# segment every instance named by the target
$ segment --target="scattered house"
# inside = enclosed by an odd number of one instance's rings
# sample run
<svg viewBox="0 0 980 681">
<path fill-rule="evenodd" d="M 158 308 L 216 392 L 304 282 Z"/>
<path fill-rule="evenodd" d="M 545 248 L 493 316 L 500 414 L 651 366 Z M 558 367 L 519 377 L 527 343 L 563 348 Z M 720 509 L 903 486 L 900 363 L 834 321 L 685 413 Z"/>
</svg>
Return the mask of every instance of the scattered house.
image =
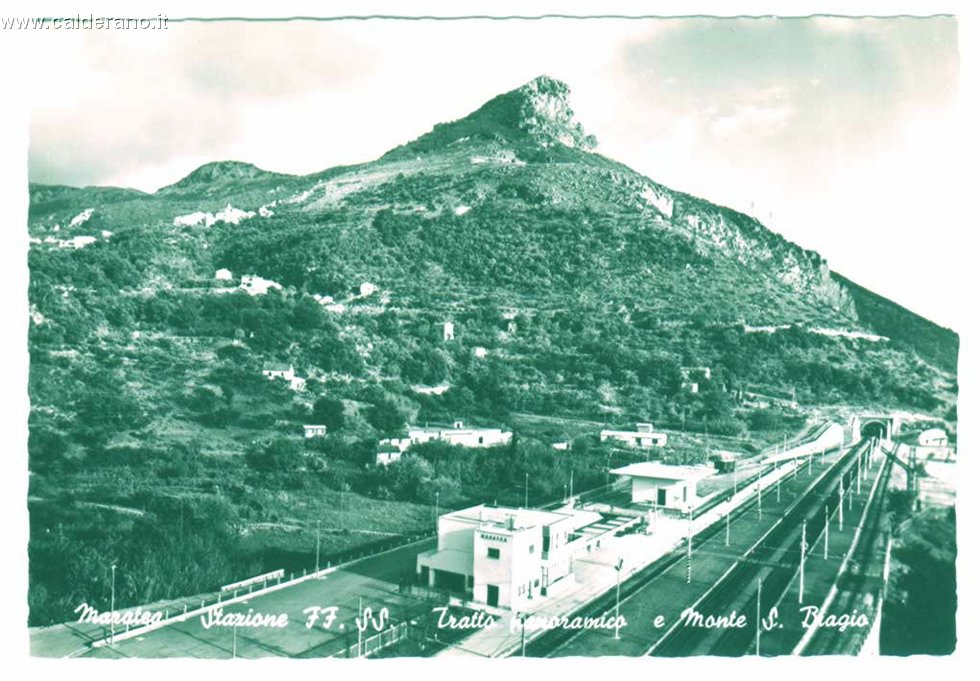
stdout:
<svg viewBox="0 0 980 681">
<path fill-rule="evenodd" d="M 642 462 L 611 470 L 612 474 L 627 477 L 631 480 L 631 498 L 634 503 L 651 503 L 660 507 L 681 510 L 687 510 L 696 504 L 697 497 L 696 490 L 698 481 L 713 474 L 713 470 L 705 466 L 690 466 L 672 465 L 655 462 Z"/>
<path fill-rule="evenodd" d="M 746 389 L 735 391 L 735 397 L 743 406 L 747 407 L 764 409 L 776 406 L 795 410 L 799 409 L 799 405 L 795 397 L 795 391 L 789 396 L 774 395 L 762 392 L 754 388 L 751 390 Z"/>
<path fill-rule="evenodd" d="M 567 451 L 570 447 L 570 443 L 567 441 L 559 441 L 561 442 L 556 442 L 551 445 L 554 450 L 561 451 Z"/>
<path fill-rule="evenodd" d="M 489 447 L 497 445 L 508 444 L 512 437 L 512 432 L 495 428 L 465 427 L 462 421 L 455 421 L 452 426 L 421 426 L 408 427 L 408 438 L 419 443 L 434 440 L 441 440 L 453 445 L 460 445 L 466 447 Z"/>
<path fill-rule="evenodd" d="M 469 600 L 490 606 L 517 610 L 533 599 L 544 596 L 565 579 L 573 579 L 573 558 L 599 547 L 604 538 L 616 530 L 597 512 L 566 508 L 553 511 L 480 505 L 439 516 L 437 548 L 418 555 L 416 567 L 419 581 L 431 588 L 454 592 Z"/>
<path fill-rule="evenodd" d="M 429 395 L 440 395 L 448 391 L 452 387 L 448 384 L 441 384 L 436 386 L 428 386 L 416 385 L 412 386 L 413 391 L 418 394 Z"/>
<path fill-rule="evenodd" d="M 288 382 L 290 389 L 297 391 L 301 391 L 305 389 L 306 380 L 296 375 L 294 369 L 291 365 L 274 363 L 265 365 L 262 371 L 263 375 L 272 380 L 280 378 Z"/>
<path fill-rule="evenodd" d="M 718 451 L 710 457 L 715 469 L 719 473 L 725 473 L 734 472 L 736 465 L 736 457 L 732 452 L 722 451 Z"/>
<path fill-rule="evenodd" d="M 323 306 L 327 306 L 331 305 L 335 302 L 333 297 L 328 295 L 314 294 L 313 298 Z"/>
<path fill-rule="evenodd" d="M 228 268 L 219 269 L 215 272 L 214 279 L 218 281 L 231 281 L 233 278 L 232 273 Z"/>
<path fill-rule="evenodd" d="M 400 459 L 403 452 L 398 446 L 387 444 L 379 444 L 376 453 L 376 465 L 381 465 L 386 466 Z"/>
<path fill-rule="evenodd" d="M 917 439 L 918 445 L 915 449 L 915 456 L 927 459 L 937 459 L 944 456 L 948 462 L 948 459 L 955 454 L 954 448 L 950 446 L 947 433 L 942 428 L 931 428 L 922 432 Z"/>
<path fill-rule="evenodd" d="M 496 428 L 465 428 L 462 421 L 457 421 L 451 426 L 409 426 L 406 437 L 390 438 L 382 439 L 379 443 L 379 447 L 386 446 L 396 447 L 402 453 L 413 445 L 433 441 L 442 441 L 454 445 L 475 448 L 482 448 L 505 444 L 511 441 L 513 433 Z"/>
<path fill-rule="evenodd" d="M 711 367 L 680 367 L 682 378 L 681 390 L 695 394 L 699 392 L 699 385 L 701 381 L 711 381 Z"/>
<path fill-rule="evenodd" d="M 653 432 L 653 424 L 645 423 L 637 423 L 635 431 L 608 429 L 603 429 L 600 433 L 600 441 L 615 440 L 631 448 L 641 448 L 662 447 L 666 445 L 667 439 L 667 434 Z"/>
<path fill-rule="evenodd" d="M 711 380 L 711 367 L 681 367 L 681 374 L 688 380 L 693 380 L 694 377 L 700 378 L 707 381 Z"/>
<path fill-rule="evenodd" d="M 277 282 L 253 275 L 243 275 L 241 281 L 240 288 L 245 291 L 250 295 L 264 295 L 271 289 L 282 290 L 283 287 Z"/>
<path fill-rule="evenodd" d="M 918 445 L 922 447 L 931 447 L 942 448 L 947 447 L 949 443 L 947 434 L 943 429 L 937 428 L 932 428 L 924 431 L 918 436 Z"/>
<path fill-rule="evenodd" d="M 473 353 L 476 358 L 481 359 L 486 358 L 488 352 L 485 347 L 476 347 L 473 349 Z"/>
<path fill-rule="evenodd" d="M 97 238 L 93 236 L 85 235 L 80 235 L 67 240 L 60 241 L 59 246 L 62 248 L 67 248 L 80 249 L 96 242 Z"/>
<path fill-rule="evenodd" d="M 454 330 L 454 324 L 448 321 L 443 323 L 443 341 L 446 342 L 452 341 L 455 339 Z"/>
<path fill-rule="evenodd" d="M 292 365 L 277 363 L 272 363 L 264 365 L 262 372 L 268 379 L 282 378 L 290 382 L 295 378 L 295 372 Z"/>
<path fill-rule="evenodd" d="M 359 288 L 360 296 L 365 297 L 372 295 L 377 291 L 377 287 L 373 283 L 367 282 L 363 282 Z"/>
<path fill-rule="evenodd" d="M 304 437 L 308 439 L 311 438 L 317 438 L 324 437 L 327 432 L 327 427 L 324 425 L 311 425 L 303 424 L 304 433 Z"/>
</svg>

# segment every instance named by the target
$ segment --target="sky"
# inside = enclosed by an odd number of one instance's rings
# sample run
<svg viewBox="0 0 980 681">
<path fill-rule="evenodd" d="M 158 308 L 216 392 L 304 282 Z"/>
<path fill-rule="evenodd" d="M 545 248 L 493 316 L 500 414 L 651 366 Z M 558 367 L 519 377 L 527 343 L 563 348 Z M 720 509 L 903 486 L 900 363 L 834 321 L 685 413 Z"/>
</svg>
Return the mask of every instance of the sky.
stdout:
<svg viewBox="0 0 980 681">
<path fill-rule="evenodd" d="M 128 186 L 150 191 L 176 181 L 201 164 L 216 160 L 242 160 L 276 172 L 305 173 L 369 160 L 543 73 L 569 84 L 572 105 L 586 130 L 599 138 L 599 153 L 623 162 L 660 183 L 751 214 L 796 243 L 821 253 L 835 270 L 937 322 L 955 328 L 960 310 L 954 296 L 936 293 L 962 238 L 957 169 L 950 164 L 958 149 L 955 125 L 959 67 L 957 19 L 941 17 L 888 19 L 798 18 L 491 21 L 171 22 L 166 30 L 42 35 L 34 44 L 44 57 L 31 62 L 29 179 L 45 183 Z"/>
</svg>

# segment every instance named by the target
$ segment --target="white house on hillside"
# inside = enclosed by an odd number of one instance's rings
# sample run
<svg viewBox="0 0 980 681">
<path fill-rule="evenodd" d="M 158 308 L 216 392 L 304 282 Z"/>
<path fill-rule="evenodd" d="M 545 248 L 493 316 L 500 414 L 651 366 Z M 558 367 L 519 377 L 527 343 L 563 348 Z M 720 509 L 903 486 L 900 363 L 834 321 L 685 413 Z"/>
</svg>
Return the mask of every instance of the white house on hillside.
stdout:
<svg viewBox="0 0 980 681">
<path fill-rule="evenodd" d="M 240 288 L 245 291 L 250 295 L 263 295 L 272 289 L 282 290 L 283 287 L 277 282 L 253 275 L 243 275 L 241 281 Z"/>
<path fill-rule="evenodd" d="M 600 430 L 600 441 L 614 440 L 630 448 L 641 448 L 662 447 L 666 445 L 667 439 L 667 434 L 653 432 L 653 424 L 645 423 L 636 423 L 636 430 L 626 430 L 606 429 Z"/>
<path fill-rule="evenodd" d="M 304 437 L 307 438 L 324 437 L 327 432 L 327 427 L 324 425 L 311 425 L 303 424 L 304 433 Z"/>
<path fill-rule="evenodd" d="M 406 437 L 386 438 L 379 442 L 379 456 L 383 449 L 387 453 L 391 452 L 393 448 L 399 452 L 403 452 L 413 445 L 433 441 L 442 441 L 452 445 L 474 448 L 483 448 L 507 444 L 512 440 L 513 432 L 495 428 L 465 427 L 462 421 L 457 421 L 451 426 L 409 426 Z"/>
<path fill-rule="evenodd" d="M 305 388 L 306 380 L 296 375 L 292 365 L 274 363 L 263 366 L 262 374 L 271 380 L 280 378 L 288 382 L 291 390 L 300 391 Z"/>
</svg>

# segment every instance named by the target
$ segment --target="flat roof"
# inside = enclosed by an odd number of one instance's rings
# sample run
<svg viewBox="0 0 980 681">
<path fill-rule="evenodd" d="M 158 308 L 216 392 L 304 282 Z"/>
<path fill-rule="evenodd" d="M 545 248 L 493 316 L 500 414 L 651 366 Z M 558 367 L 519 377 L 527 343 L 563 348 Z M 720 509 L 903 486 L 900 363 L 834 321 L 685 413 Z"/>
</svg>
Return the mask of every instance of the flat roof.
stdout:
<svg viewBox="0 0 980 681">
<path fill-rule="evenodd" d="M 473 575 L 473 553 L 452 549 L 436 549 L 419 554 L 418 559 L 419 563 L 432 569 L 459 574 Z"/>
<path fill-rule="evenodd" d="M 574 509 L 551 511 L 522 508 L 479 505 L 446 514 L 442 517 L 450 519 L 463 520 L 477 523 L 482 527 L 492 528 L 499 531 L 508 531 L 508 519 L 513 517 L 513 527 L 515 531 L 552 524 L 570 518 L 578 518 L 584 525 L 601 517 L 598 513 Z"/>
<path fill-rule="evenodd" d="M 671 465 L 658 462 L 639 462 L 609 471 L 613 474 L 636 477 L 662 479 L 679 481 L 684 480 L 699 480 L 715 473 L 711 467 L 703 466 Z"/>
<path fill-rule="evenodd" d="M 456 427 L 451 425 L 439 426 L 435 425 L 417 426 L 413 425 L 408 427 L 407 432 L 418 431 L 429 433 L 452 433 L 495 432 L 508 432 L 496 427 L 466 426 Z"/>
<path fill-rule="evenodd" d="M 661 436 L 666 438 L 667 433 L 652 431 L 611 429 L 602 429 L 599 434 L 623 434 L 633 436 L 658 437 Z"/>
</svg>

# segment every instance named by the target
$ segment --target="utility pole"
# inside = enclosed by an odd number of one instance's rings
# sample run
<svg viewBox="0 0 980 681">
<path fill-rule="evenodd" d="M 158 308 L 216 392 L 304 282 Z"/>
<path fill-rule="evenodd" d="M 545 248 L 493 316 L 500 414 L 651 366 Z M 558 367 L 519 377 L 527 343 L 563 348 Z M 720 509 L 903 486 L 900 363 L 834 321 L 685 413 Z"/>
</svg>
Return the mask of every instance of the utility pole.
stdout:
<svg viewBox="0 0 980 681">
<path fill-rule="evenodd" d="M 622 558 L 619 558 L 616 564 L 616 572 L 617 576 L 616 589 L 615 625 L 615 633 L 614 638 L 618 640 L 620 637 L 620 591 L 621 571 L 624 562 Z M 690 581 L 690 575 L 687 580 Z"/>
<path fill-rule="evenodd" d="M 756 627 L 756 657 L 760 656 L 761 632 L 761 596 L 762 582 L 761 577 L 757 578 Z"/>
<path fill-rule="evenodd" d="M 527 508 L 529 507 L 529 486 L 528 488 L 529 482 L 529 473 L 525 472 L 525 484 L 524 507 Z"/>
<path fill-rule="evenodd" d="M 364 627 L 363 617 L 364 613 L 361 595 L 358 598 L 358 612 L 357 619 L 358 617 L 357 628 L 358 632 L 357 645 L 357 656 L 359 659 L 362 655 L 362 631 Z"/>
<path fill-rule="evenodd" d="M 759 479 L 756 486 L 757 488 L 757 518 L 760 522 L 762 518 L 761 505 L 761 479 Z"/>
<path fill-rule="evenodd" d="M 725 544 L 727 548 L 730 544 L 730 516 L 731 508 L 729 507 L 726 512 L 726 521 Z"/>
<path fill-rule="evenodd" d="M 318 574 L 320 570 L 320 559 L 321 537 L 321 522 L 319 518 L 317 521 L 316 548 L 315 571 Z"/>
<path fill-rule="evenodd" d="M 860 496 L 861 491 L 862 465 L 862 460 L 864 456 L 863 452 L 858 455 L 857 461 L 857 475 L 856 477 L 857 491 Z"/>
<path fill-rule="evenodd" d="M 688 514 L 689 518 L 687 540 L 687 565 L 686 578 L 687 583 L 691 583 L 692 573 L 692 535 L 693 523 L 692 510 L 689 506 L 689 510 Z"/>
<path fill-rule="evenodd" d="M 838 509 L 838 532 L 842 531 L 843 527 L 843 503 L 844 499 L 843 488 L 843 476 L 838 481 L 838 496 L 839 500 Z"/>
<path fill-rule="evenodd" d="M 114 633 L 115 611 L 115 584 L 116 564 L 111 564 L 111 590 L 110 613 L 111 616 L 110 621 L 110 646 L 114 645 Z"/>
<path fill-rule="evenodd" d="M 781 474 L 777 479 L 777 503 L 780 503 L 781 497 L 781 476 L 782 478 Z"/>
<path fill-rule="evenodd" d="M 823 557 L 825 560 L 828 558 L 829 544 L 829 509 L 825 504 L 824 508 L 825 514 L 824 533 L 824 548 Z"/>
<path fill-rule="evenodd" d="M 803 602 L 804 588 L 804 578 L 806 549 L 806 520 L 804 519 L 802 527 L 801 540 L 800 568 L 799 587 L 799 594 L 798 601 L 801 605 Z"/>
<path fill-rule="evenodd" d="M 435 494 L 435 510 L 436 520 L 438 524 L 439 514 L 439 491 L 437 490 Z"/>
</svg>

